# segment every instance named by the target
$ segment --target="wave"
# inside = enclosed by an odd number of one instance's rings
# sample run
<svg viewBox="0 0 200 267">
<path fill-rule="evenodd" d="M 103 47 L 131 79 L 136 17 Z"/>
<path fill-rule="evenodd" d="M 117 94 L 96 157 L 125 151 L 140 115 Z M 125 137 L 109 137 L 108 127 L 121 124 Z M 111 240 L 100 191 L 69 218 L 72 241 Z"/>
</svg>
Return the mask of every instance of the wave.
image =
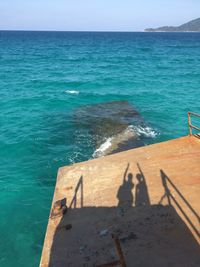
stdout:
<svg viewBox="0 0 200 267">
<path fill-rule="evenodd" d="M 119 133 L 113 136 L 106 139 L 104 143 L 101 144 L 99 148 L 98 148 L 94 151 L 93 156 L 95 158 L 103 156 L 110 154 L 114 153 L 113 152 L 118 150 L 120 146 L 121 145 L 127 142 L 132 139 L 137 140 L 138 138 L 138 136 L 134 130 L 132 126 L 128 126 L 126 129 Z"/>
<path fill-rule="evenodd" d="M 100 147 L 95 150 L 92 156 L 94 158 L 100 157 L 105 155 L 106 150 L 110 148 L 112 145 L 112 141 L 113 137 L 108 137 L 110 138 L 107 138 L 105 142 L 100 145 Z"/>
<path fill-rule="evenodd" d="M 134 131 L 140 136 L 148 137 L 153 138 L 155 138 L 158 134 L 155 130 L 148 126 L 132 126 L 132 125 L 129 127 L 133 128 Z"/>
<path fill-rule="evenodd" d="M 158 134 L 155 130 L 148 126 L 136 126 L 130 125 L 123 131 L 113 136 L 106 139 L 94 152 L 92 156 L 94 158 L 96 158 L 111 154 L 118 150 L 120 147 L 131 140 L 135 143 L 135 147 L 141 146 L 142 141 L 141 137 L 155 138 Z M 131 148 L 127 148 L 127 149 L 134 148 L 134 147 L 129 147 Z"/>
<path fill-rule="evenodd" d="M 77 90 L 66 90 L 65 93 L 70 94 L 74 94 L 78 95 L 80 92 Z"/>
</svg>

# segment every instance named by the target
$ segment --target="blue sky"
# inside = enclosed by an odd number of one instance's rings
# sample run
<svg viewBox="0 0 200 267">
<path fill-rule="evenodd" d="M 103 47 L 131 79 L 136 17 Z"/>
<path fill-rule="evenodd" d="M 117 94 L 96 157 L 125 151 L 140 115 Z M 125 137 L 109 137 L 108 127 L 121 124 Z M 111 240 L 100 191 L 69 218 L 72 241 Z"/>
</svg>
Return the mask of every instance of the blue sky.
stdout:
<svg viewBox="0 0 200 267">
<path fill-rule="evenodd" d="M 140 31 L 147 27 L 154 27 L 166 25 L 178 25 L 193 19 L 200 17 L 200 0 L 0 0 L 0 29 L 15 30 L 48 30 L 95 31 Z"/>
</svg>

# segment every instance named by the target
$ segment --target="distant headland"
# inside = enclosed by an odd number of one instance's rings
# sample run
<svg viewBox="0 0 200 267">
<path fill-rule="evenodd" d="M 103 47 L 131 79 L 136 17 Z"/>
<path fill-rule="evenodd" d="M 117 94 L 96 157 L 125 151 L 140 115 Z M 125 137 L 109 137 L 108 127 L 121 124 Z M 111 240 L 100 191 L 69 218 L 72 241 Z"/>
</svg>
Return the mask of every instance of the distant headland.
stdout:
<svg viewBox="0 0 200 267">
<path fill-rule="evenodd" d="M 197 18 L 197 19 L 190 21 L 179 26 L 165 26 L 157 28 L 148 28 L 144 30 L 147 32 L 200 32 L 200 18 Z"/>
</svg>

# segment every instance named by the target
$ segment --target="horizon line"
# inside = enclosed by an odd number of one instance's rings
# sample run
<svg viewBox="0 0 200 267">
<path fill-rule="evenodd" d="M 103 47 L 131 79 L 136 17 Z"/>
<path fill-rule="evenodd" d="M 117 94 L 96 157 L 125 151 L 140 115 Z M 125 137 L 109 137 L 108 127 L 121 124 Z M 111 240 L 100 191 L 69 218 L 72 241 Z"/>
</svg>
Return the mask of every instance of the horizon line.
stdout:
<svg viewBox="0 0 200 267">
<path fill-rule="evenodd" d="M 149 31 L 143 30 L 133 31 L 129 31 L 109 30 L 38 30 L 20 29 L 0 29 L 0 32 L 68 32 L 75 33 L 75 32 L 79 33 L 83 32 L 81 33 L 200 33 L 200 32 L 196 31 Z"/>
<path fill-rule="evenodd" d="M 40 32 L 147 32 L 144 30 L 137 30 L 133 31 L 129 30 L 124 31 L 120 30 L 55 30 L 51 29 L 51 30 L 44 29 L 40 30 L 36 29 L 35 30 L 31 29 L 0 29 L 0 31 L 23 31 Z"/>
</svg>

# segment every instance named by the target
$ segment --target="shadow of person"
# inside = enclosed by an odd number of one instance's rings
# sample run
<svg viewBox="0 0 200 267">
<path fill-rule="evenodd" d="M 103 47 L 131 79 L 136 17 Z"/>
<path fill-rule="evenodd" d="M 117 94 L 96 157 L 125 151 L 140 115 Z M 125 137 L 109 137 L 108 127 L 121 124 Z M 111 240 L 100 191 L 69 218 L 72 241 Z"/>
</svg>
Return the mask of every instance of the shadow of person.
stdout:
<svg viewBox="0 0 200 267">
<path fill-rule="evenodd" d="M 127 173 L 129 168 L 129 164 L 128 162 L 126 169 L 124 173 L 123 179 L 123 183 L 122 184 L 119 188 L 117 195 L 118 201 L 118 207 L 131 207 L 133 204 L 133 197 L 132 190 L 134 187 L 134 183 L 132 182 L 133 178 L 133 174 L 132 173 L 128 173 L 128 176 Z"/>
<path fill-rule="evenodd" d="M 136 174 L 137 181 L 138 179 L 138 184 L 136 185 L 135 200 L 135 206 L 143 206 L 150 205 L 150 200 L 146 183 L 145 177 L 138 163 L 137 164 L 139 171 L 139 172 L 140 173 Z"/>
<path fill-rule="evenodd" d="M 164 205 L 158 204 L 150 205 L 150 201 L 144 175 L 139 165 L 137 198 L 137 202 L 145 204 L 141 206 L 124 208 L 124 204 L 133 205 L 133 200 L 132 189 L 134 185 L 132 181 L 133 177 L 132 173 L 128 173 L 129 163 L 124 173 L 123 182 L 117 194 L 119 201 L 118 207 L 83 205 L 84 201 L 84 197 L 85 181 L 83 176 L 80 177 L 74 190 L 74 195 L 68 210 L 59 217 L 50 218 L 48 228 L 44 249 L 41 266 L 56 267 L 66 266 L 70 267 L 87 266 L 112 266 L 106 263 L 118 260 L 118 254 L 114 254 L 114 246 L 113 241 L 109 235 L 112 234 L 118 234 L 127 266 L 133 266 L 133 259 L 137 259 L 134 262 L 134 267 L 149 266 L 156 266 L 169 267 L 167 266 L 186 267 L 191 266 L 196 267 L 200 266 L 200 262 L 199 245 L 189 229 L 187 225 L 179 215 L 173 205 Z M 181 195 L 181 193 L 168 176 L 162 171 L 162 179 L 165 192 L 170 185 Z M 55 207 L 65 207 L 67 203 L 67 191 L 64 199 L 55 202 Z M 167 195 L 174 201 L 180 206 L 178 202 L 168 190 Z M 116 217 L 116 215 L 124 216 L 124 211 L 126 211 L 125 217 L 121 218 Z M 189 204 L 185 198 L 185 204 Z M 55 212 L 51 215 L 56 215 Z M 181 198 L 183 201 L 183 194 Z"/>
</svg>

